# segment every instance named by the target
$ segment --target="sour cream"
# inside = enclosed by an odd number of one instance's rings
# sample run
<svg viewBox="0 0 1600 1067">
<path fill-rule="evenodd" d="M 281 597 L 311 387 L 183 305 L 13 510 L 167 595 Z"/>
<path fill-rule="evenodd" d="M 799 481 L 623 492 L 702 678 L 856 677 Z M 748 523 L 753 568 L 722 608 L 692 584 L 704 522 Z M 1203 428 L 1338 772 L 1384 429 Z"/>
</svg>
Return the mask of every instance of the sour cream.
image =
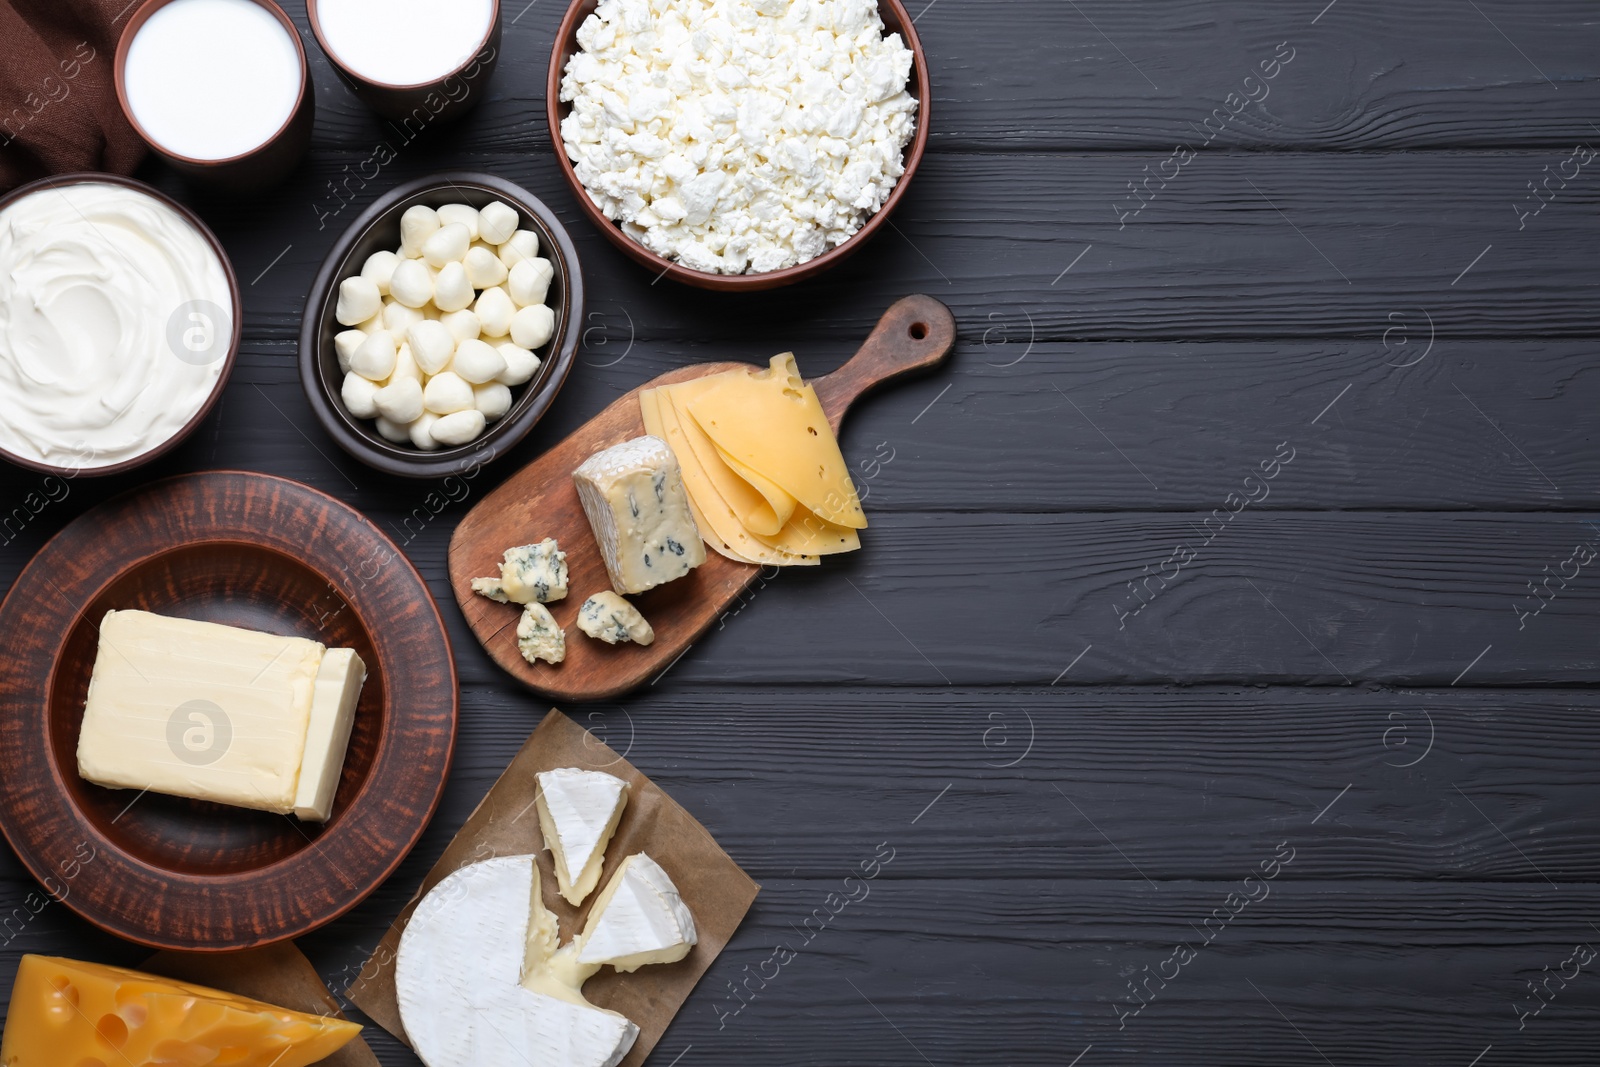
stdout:
<svg viewBox="0 0 1600 1067">
<path fill-rule="evenodd" d="M 464 67 L 482 46 L 494 16 L 494 0 L 317 0 L 318 24 L 328 47 L 342 64 L 365 80 L 388 86 L 413 86 L 441 79 Z"/>
<path fill-rule="evenodd" d="M 221 258 L 199 230 L 170 206 L 138 190 L 110 183 L 88 182 L 35 190 L 0 211 L 0 447 L 19 457 L 58 466 L 89 470 L 133 459 L 161 445 L 182 430 L 206 402 L 223 371 L 232 335 L 230 286 Z"/>
</svg>

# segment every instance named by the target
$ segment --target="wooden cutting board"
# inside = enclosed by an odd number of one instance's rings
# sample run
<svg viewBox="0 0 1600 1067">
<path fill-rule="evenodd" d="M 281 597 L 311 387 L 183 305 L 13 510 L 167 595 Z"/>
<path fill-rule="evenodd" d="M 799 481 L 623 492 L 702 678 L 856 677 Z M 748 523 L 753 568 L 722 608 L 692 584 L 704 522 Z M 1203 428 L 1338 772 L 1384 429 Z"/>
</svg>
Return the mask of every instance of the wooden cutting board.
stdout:
<svg viewBox="0 0 1600 1067">
<path fill-rule="evenodd" d="M 611 588 L 600 552 L 573 485 L 572 471 L 593 453 L 645 434 L 637 396 L 643 389 L 672 384 L 746 365 L 722 361 L 682 368 L 664 374 L 624 395 L 544 455 L 515 474 L 476 505 L 457 525 L 449 549 L 450 582 L 469 627 L 497 664 L 526 685 L 549 698 L 570 702 L 608 699 L 638 686 L 675 661 L 755 579 L 761 568 L 733 561 L 708 548 L 706 562 L 683 578 L 629 598 L 652 625 L 656 636 L 652 645 L 607 645 L 590 639 L 575 627 L 577 612 L 588 595 Z M 852 404 L 871 389 L 900 375 L 937 366 L 947 357 L 955 341 L 955 322 L 949 310 L 935 298 L 915 294 L 892 305 L 851 360 L 834 373 L 812 382 L 835 433 Z M 472 578 L 497 575 L 504 549 L 554 537 L 568 557 L 569 596 L 547 607 L 567 633 L 565 662 L 528 664 L 518 652 L 516 637 L 520 606 L 496 603 L 471 591 Z"/>
</svg>

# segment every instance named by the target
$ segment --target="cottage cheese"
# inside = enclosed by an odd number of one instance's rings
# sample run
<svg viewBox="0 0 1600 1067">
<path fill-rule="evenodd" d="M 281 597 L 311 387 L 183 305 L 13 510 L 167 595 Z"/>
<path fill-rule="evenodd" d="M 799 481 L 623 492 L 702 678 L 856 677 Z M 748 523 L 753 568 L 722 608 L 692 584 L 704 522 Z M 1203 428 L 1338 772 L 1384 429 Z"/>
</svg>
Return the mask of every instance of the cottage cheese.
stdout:
<svg viewBox="0 0 1600 1067">
<path fill-rule="evenodd" d="M 560 99 L 573 105 L 560 131 L 577 176 L 596 205 L 642 246 L 695 270 L 720 273 L 766 272 L 806 262 L 852 236 L 884 203 L 904 169 L 901 153 L 912 135 L 917 101 L 906 90 L 913 56 L 896 33 L 887 36 L 873 0 L 603 0 L 577 31 L 579 47 L 564 71 Z"/>
</svg>

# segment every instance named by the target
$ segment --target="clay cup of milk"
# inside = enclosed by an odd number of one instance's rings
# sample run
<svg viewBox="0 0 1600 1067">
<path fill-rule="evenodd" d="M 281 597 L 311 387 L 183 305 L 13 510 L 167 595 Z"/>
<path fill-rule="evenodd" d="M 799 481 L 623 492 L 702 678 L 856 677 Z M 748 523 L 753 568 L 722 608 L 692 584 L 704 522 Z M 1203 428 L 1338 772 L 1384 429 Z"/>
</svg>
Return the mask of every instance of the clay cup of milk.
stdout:
<svg viewBox="0 0 1600 1067">
<path fill-rule="evenodd" d="M 136 132 L 168 163 L 200 184 L 240 191 L 256 191 L 278 182 L 292 170 L 309 145 L 314 116 L 314 93 L 305 52 L 293 23 L 272 0 L 147 0 L 133 14 L 120 37 L 114 63 L 115 84 L 120 105 Z"/>
<path fill-rule="evenodd" d="M 472 108 L 485 93 L 500 47 L 500 0 L 307 0 L 308 17 L 318 42 L 342 77 L 369 108 L 394 122 L 408 141 L 430 127 L 454 120 Z"/>
</svg>

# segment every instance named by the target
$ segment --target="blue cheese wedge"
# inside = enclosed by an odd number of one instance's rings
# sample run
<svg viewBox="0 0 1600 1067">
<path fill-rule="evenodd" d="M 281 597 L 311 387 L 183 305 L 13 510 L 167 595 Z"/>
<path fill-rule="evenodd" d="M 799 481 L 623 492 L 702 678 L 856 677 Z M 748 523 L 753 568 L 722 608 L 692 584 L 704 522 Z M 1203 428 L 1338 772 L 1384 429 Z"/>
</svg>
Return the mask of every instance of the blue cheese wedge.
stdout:
<svg viewBox="0 0 1600 1067">
<path fill-rule="evenodd" d="M 565 552 L 561 551 L 556 540 L 548 538 L 538 543 L 514 547 L 504 551 L 500 577 L 500 590 L 509 601 L 523 604 L 534 603 L 546 604 L 563 599 L 567 594 L 568 573 Z"/>
<path fill-rule="evenodd" d="M 588 598 L 580 608 L 577 621 L 578 628 L 590 637 L 611 644 L 630 642 L 646 646 L 654 641 L 653 629 L 636 608 L 620 596 L 610 591 L 603 591 Z"/>
<path fill-rule="evenodd" d="M 531 664 L 541 660 L 556 665 L 565 659 L 565 633 L 547 609 L 542 604 L 535 602 L 526 605 L 517 627 L 518 652 Z"/>
<path fill-rule="evenodd" d="M 639 593 L 684 576 L 705 561 L 704 545 L 689 506 L 678 462 L 669 447 L 657 437 L 643 436 L 594 454 L 574 471 L 577 493 L 598 543 L 614 590 L 620 594 Z"/>
</svg>

